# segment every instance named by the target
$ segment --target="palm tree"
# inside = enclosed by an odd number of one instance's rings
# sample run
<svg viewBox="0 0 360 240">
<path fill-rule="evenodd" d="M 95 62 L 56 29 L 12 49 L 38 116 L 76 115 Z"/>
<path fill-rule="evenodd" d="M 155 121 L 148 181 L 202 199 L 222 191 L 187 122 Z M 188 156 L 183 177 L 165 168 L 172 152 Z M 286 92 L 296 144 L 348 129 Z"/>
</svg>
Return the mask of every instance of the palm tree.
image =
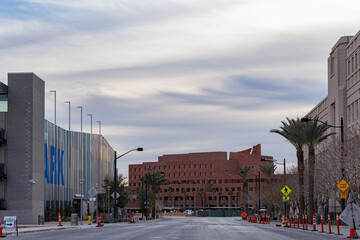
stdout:
<svg viewBox="0 0 360 240">
<path fill-rule="evenodd" d="M 231 200 L 233 193 L 234 192 L 230 190 L 228 191 L 227 192 L 229 199 L 229 203 L 228 204 L 230 208 L 231 206 Z"/>
<path fill-rule="evenodd" d="M 239 173 L 240 176 L 243 182 L 243 201 L 245 206 L 245 210 L 247 210 L 247 205 L 248 207 L 247 200 L 247 194 L 248 188 L 247 179 L 246 179 L 248 175 L 250 168 L 250 166 L 246 165 L 238 166 L 240 172 Z"/>
<path fill-rule="evenodd" d="M 201 199 L 201 206 L 203 206 L 203 200 L 204 188 L 203 187 L 199 187 L 201 188 L 198 190 L 198 194 Z"/>
<path fill-rule="evenodd" d="M 237 205 L 238 207 L 240 203 L 239 204 L 239 199 L 240 193 L 238 190 L 236 193 Z"/>
<path fill-rule="evenodd" d="M 156 199 L 156 195 L 160 192 L 161 188 L 161 185 L 164 185 L 168 183 L 165 176 L 159 172 L 155 171 L 149 171 L 140 179 L 145 182 L 150 186 L 150 190 L 151 192 L 154 196 L 154 198 L 151 205 L 153 209 L 152 212 L 153 213 L 152 216 L 156 216 L 156 205 L 155 203 Z"/>
<path fill-rule="evenodd" d="M 186 207 L 186 199 L 188 195 L 188 192 L 184 189 L 186 188 L 182 188 L 182 190 L 181 191 L 184 196 L 184 207 Z"/>
<path fill-rule="evenodd" d="M 175 189 L 171 186 L 169 186 L 167 190 L 167 194 L 171 202 L 171 207 L 173 207 L 172 204 L 172 198 L 174 190 Z"/>
<path fill-rule="evenodd" d="M 217 189 L 216 188 L 212 186 L 210 189 L 210 193 L 211 191 L 213 195 L 213 201 L 214 199 L 214 195 L 217 191 Z"/>
<path fill-rule="evenodd" d="M 296 149 L 297 160 L 298 170 L 298 175 L 299 197 L 299 209 L 300 217 L 304 212 L 305 205 L 304 192 L 304 156 L 303 147 L 305 143 L 304 130 L 304 124 L 298 117 L 296 120 L 287 118 L 287 122 L 281 121 L 282 125 L 279 129 L 273 129 L 269 131 L 272 133 L 276 133 L 282 136 L 290 142 Z"/>
<path fill-rule="evenodd" d="M 219 206 L 221 206 L 221 202 L 222 198 L 221 200 L 222 195 L 222 191 L 220 191 L 218 192 L 219 202 Z"/>
<path fill-rule="evenodd" d="M 327 134 L 324 133 L 331 127 L 329 125 L 323 124 L 319 125 L 317 124 L 318 118 L 314 118 L 313 121 L 304 122 L 305 126 L 304 131 L 305 139 L 305 143 L 308 147 L 309 156 L 308 157 L 308 184 L 309 198 L 308 211 L 310 214 L 314 212 L 314 185 L 315 163 L 315 149 L 316 145 L 322 142 L 335 133 L 334 132 Z"/>
<path fill-rule="evenodd" d="M 273 164 L 271 164 L 267 163 L 262 165 L 261 164 L 260 169 L 269 180 L 270 180 L 271 177 L 274 173 L 277 167 Z"/>
</svg>

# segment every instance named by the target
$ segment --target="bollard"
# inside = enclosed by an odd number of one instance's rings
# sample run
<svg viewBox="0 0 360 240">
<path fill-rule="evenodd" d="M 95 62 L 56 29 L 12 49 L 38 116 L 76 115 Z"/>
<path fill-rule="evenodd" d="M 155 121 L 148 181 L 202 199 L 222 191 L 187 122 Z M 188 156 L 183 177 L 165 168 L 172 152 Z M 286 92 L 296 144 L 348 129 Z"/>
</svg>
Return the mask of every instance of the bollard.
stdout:
<svg viewBox="0 0 360 240">
<path fill-rule="evenodd" d="M 294 214 L 293 224 L 293 228 L 296 228 L 296 214 Z"/>
<path fill-rule="evenodd" d="M 353 239 L 354 237 L 354 229 L 352 228 L 350 228 L 350 236 L 347 238 Z"/>
<path fill-rule="evenodd" d="M 300 223 L 299 214 L 297 214 L 297 226 L 299 230 Z"/>
<path fill-rule="evenodd" d="M 2 232 L 2 228 L 1 221 L 0 219 L 0 237 L 5 237 Z"/>
<path fill-rule="evenodd" d="M 290 213 L 289 218 L 289 226 L 291 229 L 292 223 L 292 217 Z"/>
<path fill-rule="evenodd" d="M 58 226 L 63 226 L 61 220 L 60 210 L 58 213 Z"/>
<path fill-rule="evenodd" d="M 323 219 L 323 215 L 321 212 L 321 232 L 323 233 L 324 232 Z"/>
<path fill-rule="evenodd" d="M 317 231 L 316 228 L 315 214 L 313 212 L 313 230 L 311 231 Z"/>
<path fill-rule="evenodd" d="M 305 227 L 304 215 L 303 213 L 302 220 L 302 226 L 304 227 L 302 227 L 304 231 Z"/>
<path fill-rule="evenodd" d="M 327 233 L 332 234 L 331 229 L 331 222 L 330 213 L 328 213 L 328 218 L 329 232 Z"/>
<path fill-rule="evenodd" d="M 265 213 L 263 213 L 262 216 L 262 224 L 265 224 Z"/>
<path fill-rule="evenodd" d="M 307 212 L 305 215 L 305 230 L 308 230 L 308 223 Z"/>
<path fill-rule="evenodd" d="M 88 216 L 88 225 L 92 225 L 91 224 L 92 219 L 91 216 Z"/>
<path fill-rule="evenodd" d="M 335 235 L 343 235 L 341 234 L 340 233 L 339 217 L 338 214 L 336 211 L 336 215 L 337 229 L 337 234 Z"/>
<path fill-rule="evenodd" d="M 285 216 L 285 227 L 288 227 L 288 221 L 286 213 Z"/>
</svg>

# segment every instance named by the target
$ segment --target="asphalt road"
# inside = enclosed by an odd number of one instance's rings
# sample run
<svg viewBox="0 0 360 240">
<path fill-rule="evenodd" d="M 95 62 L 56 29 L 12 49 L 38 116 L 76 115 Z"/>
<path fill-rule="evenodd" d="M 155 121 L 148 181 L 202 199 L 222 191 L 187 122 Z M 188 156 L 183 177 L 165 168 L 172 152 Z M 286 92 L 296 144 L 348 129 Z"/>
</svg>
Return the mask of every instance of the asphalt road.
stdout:
<svg viewBox="0 0 360 240">
<path fill-rule="evenodd" d="M 243 239 L 249 240 L 253 239 L 276 240 L 282 239 L 286 240 L 299 239 L 322 239 L 326 240 L 337 239 L 342 239 L 346 236 L 338 236 L 331 234 L 307 231 L 302 230 L 277 227 L 273 224 L 265 225 L 245 222 L 237 218 L 181 217 L 175 217 L 171 218 L 167 217 L 160 221 L 132 224 L 108 224 L 100 228 L 93 227 L 87 228 L 71 229 L 20 234 L 17 239 L 31 239 L 36 240 L 40 239 L 53 240 L 57 239 L 66 240 L 85 240 L 89 239 L 110 240 L 116 239 L 123 240 L 152 240 L 163 239 L 170 240 L 174 239 L 195 240 L 228 240 Z M 8 238 L 16 238 L 15 236 L 8 236 Z"/>
</svg>

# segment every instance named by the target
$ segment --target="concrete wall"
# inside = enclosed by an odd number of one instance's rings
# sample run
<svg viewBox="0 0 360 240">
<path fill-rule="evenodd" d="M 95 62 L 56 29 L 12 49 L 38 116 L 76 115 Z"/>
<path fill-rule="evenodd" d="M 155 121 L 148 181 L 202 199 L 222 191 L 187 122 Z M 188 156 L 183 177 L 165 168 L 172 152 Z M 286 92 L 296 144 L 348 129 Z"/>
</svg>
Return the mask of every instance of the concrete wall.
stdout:
<svg viewBox="0 0 360 240">
<path fill-rule="evenodd" d="M 43 196 L 44 190 L 44 160 L 44 86 L 44 82 L 33 73 L 12 73 L 8 75 L 8 85 L 9 89 L 8 96 L 9 102 L 8 109 L 7 146 L 7 172 L 6 189 L 7 211 L 0 211 L 1 218 L 5 215 L 16 215 L 18 218 L 18 223 L 33 223 L 37 222 L 38 215 L 44 215 L 44 200 Z"/>
</svg>

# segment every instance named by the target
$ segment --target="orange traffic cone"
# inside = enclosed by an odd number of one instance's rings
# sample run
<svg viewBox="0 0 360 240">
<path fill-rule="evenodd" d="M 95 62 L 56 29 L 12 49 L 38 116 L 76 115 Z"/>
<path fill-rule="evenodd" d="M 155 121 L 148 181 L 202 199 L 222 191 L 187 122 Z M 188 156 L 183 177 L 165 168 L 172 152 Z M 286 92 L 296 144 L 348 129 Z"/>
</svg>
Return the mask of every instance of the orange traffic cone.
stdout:
<svg viewBox="0 0 360 240">
<path fill-rule="evenodd" d="M 61 216 L 59 211 L 58 214 L 58 223 L 59 221 L 58 226 L 63 226 L 61 220 Z"/>
</svg>

